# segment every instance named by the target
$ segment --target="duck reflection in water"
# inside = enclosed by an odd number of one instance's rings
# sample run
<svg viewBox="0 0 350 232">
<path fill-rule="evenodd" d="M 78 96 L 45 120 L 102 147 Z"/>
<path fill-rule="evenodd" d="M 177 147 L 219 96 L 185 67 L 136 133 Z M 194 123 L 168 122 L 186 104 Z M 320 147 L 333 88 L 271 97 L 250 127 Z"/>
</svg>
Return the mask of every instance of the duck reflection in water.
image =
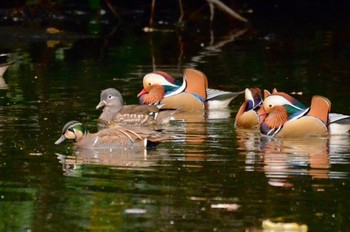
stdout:
<svg viewBox="0 0 350 232">
<path fill-rule="evenodd" d="M 62 169 L 65 176 L 74 176 L 78 177 L 89 171 L 89 167 L 97 166 L 104 166 L 109 167 L 115 169 L 131 169 L 136 170 L 140 169 L 145 170 L 145 169 L 150 170 L 155 163 L 148 155 L 156 151 L 148 151 L 125 149 L 119 149 L 112 152 L 105 150 L 83 149 L 79 149 L 77 150 L 73 150 L 71 155 L 67 155 L 56 153 L 56 154 L 59 161 L 62 165 Z"/>
<path fill-rule="evenodd" d="M 262 136 L 257 130 L 237 129 L 237 140 L 241 154 L 245 154 L 245 166 L 247 171 L 263 171 L 267 177 L 270 185 L 278 187 L 289 187 L 293 186 L 293 179 L 297 176 L 303 175 L 308 175 L 313 178 L 317 179 L 324 178 L 338 178 L 345 173 L 336 172 L 332 172 L 331 165 L 337 163 L 340 157 L 337 157 L 337 154 L 342 154 L 343 149 L 349 149 L 350 144 L 348 136 L 335 136 L 311 137 L 300 139 L 279 139 Z"/>
</svg>

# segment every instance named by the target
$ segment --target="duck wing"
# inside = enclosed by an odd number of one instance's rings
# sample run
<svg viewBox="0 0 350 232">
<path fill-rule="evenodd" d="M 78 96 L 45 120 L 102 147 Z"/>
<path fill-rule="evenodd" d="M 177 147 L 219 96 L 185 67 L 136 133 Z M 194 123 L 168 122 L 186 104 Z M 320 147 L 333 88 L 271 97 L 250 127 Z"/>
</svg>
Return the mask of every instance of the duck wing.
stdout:
<svg viewBox="0 0 350 232">
<path fill-rule="evenodd" d="M 331 106 L 331 102 L 327 98 L 320 96 L 313 96 L 311 103 L 310 110 L 307 114 L 315 117 L 319 119 L 326 125 L 328 124 L 328 119 Z"/>
<path fill-rule="evenodd" d="M 329 116 L 329 124 L 334 123 L 338 123 L 345 124 L 343 123 L 350 124 L 350 115 L 346 115 L 337 113 L 330 113 Z"/>
<path fill-rule="evenodd" d="M 209 87 L 206 91 L 207 96 L 207 100 L 224 100 L 231 99 L 231 100 L 239 95 L 244 93 L 244 91 L 234 92 L 225 91 L 216 89 L 210 89 Z"/>
<path fill-rule="evenodd" d="M 185 69 L 184 74 L 184 82 L 186 82 L 186 87 L 184 91 L 193 94 L 197 96 L 203 100 L 204 102 L 207 98 L 207 93 L 206 91 L 208 87 L 208 81 L 206 75 L 200 71 L 193 69 Z"/>
</svg>

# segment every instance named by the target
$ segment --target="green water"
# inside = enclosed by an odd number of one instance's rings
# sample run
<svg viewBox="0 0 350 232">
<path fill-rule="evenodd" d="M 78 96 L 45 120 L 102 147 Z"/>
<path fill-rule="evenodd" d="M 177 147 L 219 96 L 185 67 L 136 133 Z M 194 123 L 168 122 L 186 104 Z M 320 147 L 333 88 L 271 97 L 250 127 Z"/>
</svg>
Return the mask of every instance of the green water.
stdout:
<svg viewBox="0 0 350 232">
<path fill-rule="evenodd" d="M 48 47 L 46 41 L 30 42 L 12 49 L 9 56 L 16 62 L 6 72 L 4 78 L 7 86 L 0 90 L 0 231 L 261 231 L 263 220 L 281 218 L 285 221 L 307 224 L 309 231 L 348 231 L 350 227 L 349 185 L 350 137 L 346 136 L 307 140 L 278 141 L 262 139 L 255 131 L 236 131 L 233 125 L 234 116 L 243 100 L 243 96 L 234 100 L 227 110 L 218 113 L 208 119 L 198 119 L 191 122 L 173 121 L 168 126 L 168 130 L 175 134 L 173 140 L 162 144 L 154 151 L 134 153 L 126 151 L 116 153 L 92 151 L 76 152 L 68 142 L 61 147 L 53 144 L 59 136 L 63 125 L 69 120 L 78 120 L 87 125 L 92 132 L 96 131 L 96 119 L 100 112 L 95 109 L 102 89 L 113 87 L 119 89 L 128 105 L 137 103 L 136 94 L 142 89 L 142 76 L 156 69 L 166 71 L 180 79 L 183 68 L 190 67 L 197 68 L 207 74 L 210 87 L 232 91 L 239 91 L 251 86 L 290 92 L 302 92 L 297 98 L 307 105 L 312 95 L 319 94 L 328 97 L 332 102 L 332 112 L 349 113 L 349 45 L 343 38 L 348 35 L 341 31 L 317 29 L 295 33 L 287 33 L 283 30 L 260 29 L 252 27 L 244 30 L 235 29 L 213 39 L 185 33 L 166 32 L 126 34 L 121 37 L 64 40 L 54 47 Z"/>
</svg>

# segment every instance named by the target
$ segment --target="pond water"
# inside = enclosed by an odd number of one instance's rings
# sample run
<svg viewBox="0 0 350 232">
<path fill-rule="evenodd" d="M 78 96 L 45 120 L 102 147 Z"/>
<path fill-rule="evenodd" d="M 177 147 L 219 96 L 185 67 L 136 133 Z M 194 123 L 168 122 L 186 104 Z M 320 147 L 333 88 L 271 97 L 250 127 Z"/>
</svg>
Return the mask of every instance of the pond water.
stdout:
<svg viewBox="0 0 350 232">
<path fill-rule="evenodd" d="M 244 97 L 237 97 L 227 109 L 208 113 L 208 118 L 197 117 L 182 121 L 172 121 L 166 129 L 174 135 L 171 141 L 160 144 L 156 150 L 135 152 L 125 150 L 116 152 L 90 151 L 76 151 L 69 142 L 59 146 L 53 144 L 60 135 L 63 125 L 70 120 L 78 120 L 86 124 L 90 131 L 96 131 L 96 120 L 101 112 L 95 109 L 102 89 L 113 87 L 120 90 L 127 104 L 137 104 L 136 94 L 142 89 L 142 77 L 153 70 L 164 70 L 180 79 L 184 68 L 193 67 L 206 73 L 210 87 L 230 91 L 240 91 L 251 85 L 270 90 L 276 88 L 285 92 L 299 92 L 298 99 L 307 105 L 313 95 L 324 95 L 332 101 L 332 112 L 350 114 L 349 43 L 349 33 L 336 28 L 308 28 L 289 31 L 284 28 L 254 27 L 221 30 L 218 36 L 166 31 L 147 33 L 140 31 L 107 37 L 70 37 L 55 41 L 43 39 L 27 40 L 9 40 L 4 48 L 15 62 L 4 75 L 0 91 L 0 231 L 263 231 L 262 224 L 267 219 L 308 225 L 309 231 L 349 231 L 350 225 L 350 136 L 334 136 L 329 138 L 277 140 L 263 138 L 255 130 L 236 130 L 233 125 L 234 117 Z"/>
</svg>

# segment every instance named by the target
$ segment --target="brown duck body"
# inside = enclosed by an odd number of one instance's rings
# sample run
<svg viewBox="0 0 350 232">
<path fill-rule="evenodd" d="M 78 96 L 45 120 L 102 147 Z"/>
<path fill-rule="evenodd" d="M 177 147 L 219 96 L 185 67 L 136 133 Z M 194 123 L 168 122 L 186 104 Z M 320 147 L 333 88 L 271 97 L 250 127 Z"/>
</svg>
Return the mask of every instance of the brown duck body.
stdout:
<svg viewBox="0 0 350 232">
<path fill-rule="evenodd" d="M 151 105 L 150 106 L 146 105 L 142 106 L 136 105 L 125 105 L 120 108 L 118 112 L 114 112 L 106 107 L 98 119 L 99 123 L 107 125 L 112 125 L 116 124 L 121 125 L 141 126 L 154 124 L 158 123 L 154 116 L 159 113 L 159 109 L 155 106 Z"/>
<path fill-rule="evenodd" d="M 250 128 L 257 127 L 259 124 L 259 117 L 256 111 L 252 110 L 247 110 L 249 111 L 240 112 L 236 117 L 235 124 L 237 127 L 246 128 Z M 245 103 L 241 106 L 244 107 L 245 107 L 246 104 Z"/>
<path fill-rule="evenodd" d="M 103 107 L 103 111 L 99 117 L 98 121 L 102 124 L 112 126 L 143 126 L 156 125 L 168 123 L 175 111 L 173 110 L 160 110 L 157 106 L 151 105 L 124 105 L 122 97 L 120 93 L 115 89 L 111 88 L 102 91 L 100 101 L 96 108 L 98 109 Z"/>
<path fill-rule="evenodd" d="M 294 138 L 301 137 L 313 136 L 322 135 L 327 135 L 328 131 L 327 126 L 317 118 L 316 118 L 312 116 L 305 116 L 301 118 L 296 120 L 288 121 L 284 124 L 282 129 L 281 130 L 276 136 L 277 137 L 296 137 Z"/>
<path fill-rule="evenodd" d="M 113 149 L 119 148 L 138 149 L 144 149 L 149 146 L 149 142 L 156 144 L 160 143 L 163 139 L 153 131 L 147 130 L 141 130 L 137 131 L 128 129 L 114 128 L 108 128 L 95 133 L 89 133 L 82 139 L 74 143 L 76 147 L 85 148 L 101 148 L 106 149 L 104 148 Z"/>
<path fill-rule="evenodd" d="M 95 133 L 89 133 L 86 129 L 80 122 L 74 121 L 69 121 L 63 128 L 61 137 L 54 144 L 59 144 L 66 140 L 72 140 L 76 147 L 80 148 L 97 149 L 115 149 L 119 148 L 126 149 L 144 149 L 156 146 L 168 137 L 156 131 L 145 128 L 136 128 L 132 129 L 122 128 L 107 128 L 99 131 Z"/>
</svg>

